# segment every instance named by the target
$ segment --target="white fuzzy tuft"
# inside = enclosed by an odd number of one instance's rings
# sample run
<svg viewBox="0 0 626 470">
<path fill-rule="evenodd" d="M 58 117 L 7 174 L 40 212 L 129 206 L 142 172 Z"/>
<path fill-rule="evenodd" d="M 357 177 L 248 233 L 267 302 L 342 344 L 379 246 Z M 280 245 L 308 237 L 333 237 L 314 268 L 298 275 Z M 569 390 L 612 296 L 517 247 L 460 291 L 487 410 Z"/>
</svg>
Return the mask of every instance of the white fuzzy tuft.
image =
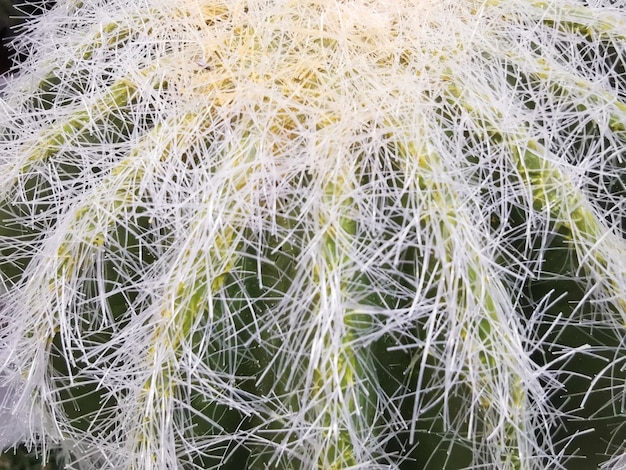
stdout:
<svg viewBox="0 0 626 470">
<path fill-rule="evenodd" d="M 430 468 L 567 469 L 577 448 L 594 463 L 585 429 L 575 430 L 576 417 L 598 417 L 598 437 L 611 441 L 607 451 L 619 455 L 624 426 L 602 433 L 603 420 L 624 420 L 624 334 L 626 326 L 626 164 L 626 12 L 609 2 L 408 0 L 141 0 L 64 0 L 31 24 L 14 46 L 29 57 L 0 92 L 0 241 L 2 370 L 0 385 L 12 394 L 2 407 L 29 419 L 29 443 L 64 446 L 73 467 L 128 469 L 207 468 L 359 469 Z"/>
</svg>

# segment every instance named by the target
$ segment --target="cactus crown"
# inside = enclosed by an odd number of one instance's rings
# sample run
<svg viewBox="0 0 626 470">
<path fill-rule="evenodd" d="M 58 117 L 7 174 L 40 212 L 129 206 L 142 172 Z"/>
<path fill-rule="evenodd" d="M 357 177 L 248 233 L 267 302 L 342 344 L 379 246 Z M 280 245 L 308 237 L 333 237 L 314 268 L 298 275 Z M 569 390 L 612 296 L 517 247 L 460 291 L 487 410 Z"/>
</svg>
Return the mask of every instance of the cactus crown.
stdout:
<svg viewBox="0 0 626 470">
<path fill-rule="evenodd" d="M 625 169 L 626 119 L 626 14 L 608 2 L 585 5 L 577 1 L 285 0 L 65 1 L 31 23 L 16 49 L 32 53 L 3 92 L 0 110 L 0 271 L 2 275 L 2 382 L 17 400 L 10 409 L 28 415 L 32 444 L 66 447 L 70 464 L 82 468 L 150 469 L 185 468 L 470 468 L 525 469 L 570 468 L 567 456 L 582 443 L 566 425 L 572 406 L 558 400 L 567 388 L 584 387 L 570 396 L 584 415 L 623 420 L 623 334 L 626 323 Z M 617 427 L 610 436 L 617 444 L 624 428 Z"/>
</svg>

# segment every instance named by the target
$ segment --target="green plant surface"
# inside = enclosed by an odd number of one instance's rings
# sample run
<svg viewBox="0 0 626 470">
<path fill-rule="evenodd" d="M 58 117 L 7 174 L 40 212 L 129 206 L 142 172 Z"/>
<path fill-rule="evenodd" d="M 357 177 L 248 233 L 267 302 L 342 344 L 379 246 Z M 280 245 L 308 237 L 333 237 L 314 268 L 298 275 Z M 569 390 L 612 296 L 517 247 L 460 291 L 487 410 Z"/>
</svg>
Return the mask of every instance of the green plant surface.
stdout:
<svg viewBox="0 0 626 470">
<path fill-rule="evenodd" d="M 607 1 L 460 0 L 144 0 L 66 0 L 30 23 L 14 47 L 29 57 L 0 93 L 0 385 L 9 391 L 0 408 L 27 419 L 26 445 L 64 456 L 67 469 L 373 469 L 622 470 L 625 457 L 626 201 L 626 10 Z"/>
</svg>

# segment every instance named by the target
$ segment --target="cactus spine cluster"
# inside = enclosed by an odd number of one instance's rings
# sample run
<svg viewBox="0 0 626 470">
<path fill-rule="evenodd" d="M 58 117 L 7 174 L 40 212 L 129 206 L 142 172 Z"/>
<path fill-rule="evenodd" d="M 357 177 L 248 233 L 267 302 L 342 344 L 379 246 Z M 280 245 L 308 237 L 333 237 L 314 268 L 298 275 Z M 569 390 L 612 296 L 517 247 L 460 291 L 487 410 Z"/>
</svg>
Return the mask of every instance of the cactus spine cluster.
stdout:
<svg viewBox="0 0 626 470">
<path fill-rule="evenodd" d="M 623 468 L 626 305 L 626 10 L 609 2 L 510 0 L 62 0 L 31 24 L 14 46 L 29 57 L 3 90 L 0 105 L 1 384 L 12 392 L 3 405 L 28 417 L 28 442 L 45 452 L 61 446 L 69 468 L 154 469 L 513 469 Z"/>
</svg>

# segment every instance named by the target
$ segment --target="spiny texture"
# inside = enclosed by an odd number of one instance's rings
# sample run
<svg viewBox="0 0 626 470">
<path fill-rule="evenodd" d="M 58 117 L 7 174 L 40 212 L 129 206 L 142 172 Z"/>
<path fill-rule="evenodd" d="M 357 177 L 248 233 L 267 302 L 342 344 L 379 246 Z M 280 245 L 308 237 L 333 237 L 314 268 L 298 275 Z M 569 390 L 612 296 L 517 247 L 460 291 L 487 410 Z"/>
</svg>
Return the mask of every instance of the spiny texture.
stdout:
<svg viewBox="0 0 626 470">
<path fill-rule="evenodd" d="M 341 469 L 412 468 L 575 469 L 577 448 L 584 469 L 608 459 L 619 469 L 623 418 L 626 306 L 625 182 L 626 108 L 626 12 L 608 1 L 460 0 L 64 0 L 34 22 L 14 47 L 30 56 L 5 89 L 0 106 L 0 208 L 2 383 L 12 391 L 14 412 L 29 415 L 32 444 L 65 447 L 70 467 L 128 469 L 221 468 Z M 600 437 L 576 429 L 576 416 L 597 418 L 587 427 L 610 430 Z M 596 440 L 603 446 L 593 456 L 587 443 Z"/>
</svg>

